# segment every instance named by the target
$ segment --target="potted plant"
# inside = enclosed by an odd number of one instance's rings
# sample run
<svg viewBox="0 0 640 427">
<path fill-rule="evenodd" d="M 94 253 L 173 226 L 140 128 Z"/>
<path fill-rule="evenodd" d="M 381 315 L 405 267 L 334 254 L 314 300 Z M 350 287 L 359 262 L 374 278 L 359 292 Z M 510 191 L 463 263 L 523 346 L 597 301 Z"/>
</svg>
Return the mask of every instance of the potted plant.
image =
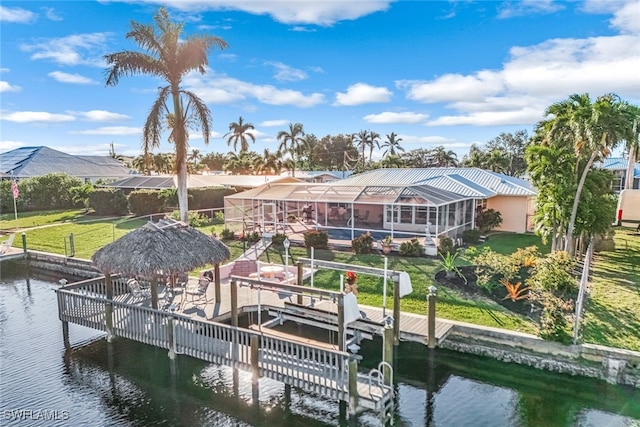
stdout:
<svg viewBox="0 0 640 427">
<path fill-rule="evenodd" d="M 381 242 L 382 250 L 384 254 L 389 254 L 392 250 L 392 239 L 391 235 L 387 235 Z"/>
</svg>

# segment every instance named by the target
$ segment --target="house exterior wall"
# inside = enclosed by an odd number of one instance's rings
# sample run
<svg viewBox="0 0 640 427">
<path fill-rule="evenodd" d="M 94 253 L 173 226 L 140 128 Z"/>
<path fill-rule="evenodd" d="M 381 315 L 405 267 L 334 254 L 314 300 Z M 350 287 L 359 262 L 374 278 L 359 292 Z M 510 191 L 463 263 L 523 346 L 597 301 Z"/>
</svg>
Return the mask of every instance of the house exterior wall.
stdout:
<svg viewBox="0 0 640 427">
<path fill-rule="evenodd" d="M 618 207 L 617 211 L 618 219 L 621 223 L 621 225 L 630 226 L 635 226 L 640 220 L 640 189 L 628 189 L 621 191 L 619 196 Z M 625 223 L 625 221 L 632 221 L 629 223 Z"/>
<path fill-rule="evenodd" d="M 487 200 L 487 209 L 493 209 L 500 212 L 503 220 L 502 225 L 495 230 L 502 231 L 506 231 L 522 233 L 528 231 L 529 214 L 533 212 L 532 209 L 533 203 L 530 203 L 530 197 L 522 196 L 495 196 Z"/>
</svg>

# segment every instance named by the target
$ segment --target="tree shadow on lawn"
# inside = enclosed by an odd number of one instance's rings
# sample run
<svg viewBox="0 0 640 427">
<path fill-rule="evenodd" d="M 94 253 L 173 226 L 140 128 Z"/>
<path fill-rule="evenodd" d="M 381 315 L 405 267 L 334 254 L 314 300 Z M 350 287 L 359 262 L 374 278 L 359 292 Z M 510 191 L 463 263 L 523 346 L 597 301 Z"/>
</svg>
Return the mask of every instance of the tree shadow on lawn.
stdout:
<svg viewBox="0 0 640 427">
<path fill-rule="evenodd" d="M 600 303 L 589 298 L 587 303 L 585 312 L 599 321 L 594 323 L 586 322 L 583 331 L 583 341 L 605 345 L 614 346 L 618 346 L 620 340 L 624 341 L 626 336 L 635 336 L 640 330 L 640 319 L 639 315 L 636 311 L 626 308 L 618 308 L 611 310 Z"/>
</svg>

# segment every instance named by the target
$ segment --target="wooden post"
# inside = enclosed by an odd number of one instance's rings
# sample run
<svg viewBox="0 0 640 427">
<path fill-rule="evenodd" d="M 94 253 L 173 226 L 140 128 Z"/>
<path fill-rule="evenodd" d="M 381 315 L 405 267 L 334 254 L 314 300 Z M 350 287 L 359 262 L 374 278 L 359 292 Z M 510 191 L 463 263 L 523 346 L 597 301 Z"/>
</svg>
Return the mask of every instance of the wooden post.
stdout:
<svg viewBox="0 0 640 427">
<path fill-rule="evenodd" d="M 216 303 L 220 303 L 221 301 L 221 289 L 220 268 L 220 264 L 215 262 L 214 266 L 215 294 L 215 299 Z"/>
<path fill-rule="evenodd" d="M 400 321 L 400 309 L 399 282 L 394 282 L 394 290 L 393 297 L 394 301 L 393 316 L 394 320 L 393 325 L 393 340 L 395 346 L 399 345 Z"/>
<path fill-rule="evenodd" d="M 157 277 L 155 274 L 151 281 L 151 287 L 152 307 L 154 309 L 158 309 L 158 300 Z"/>
<path fill-rule="evenodd" d="M 106 274 L 105 277 L 106 297 L 108 301 L 106 302 L 105 307 L 106 324 L 107 340 L 109 342 L 111 342 L 114 336 L 113 329 L 113 306 L 111 301 L 113 300 L 113 285 L 111 279 L 110 274 Z"/>
<path fill-rule="evenodd" d="M 428 302 L 428 348 L 435 348 L 436 346 L 435 326 L 436 320 L 436 294 L 437 288 L 434 286 L 429 287 Z"/>
<path fill-rule="evenodd" d="M 338 298 L 337 302 L 338 306 L 338 351 L 345 351 L 344 344 L 345 329 L 344 324 L 344 308 L 343 295 L 338 293 L 337 299 Z"/>
<path fill-rule="evenodd" d="M 259 336 L 255 335 L 250 338 L 251 357 L 252 377 L 252 381 L 255 385 L 257 383 L 260 377 L 259 362 Z"/>
<path fill-rule="evenodd" d="M 303 286 L 303 265 L 299 260 L 297 263 L 297 285 L 299 286 Z M 297 296 L 297 304 L 302 305 L 303 303 L 303 297 L 300 293 Z"/>
<path fill-rule="evenodd" d="M 359 398 L 358 392 L 357 375 L 358 367 L 358 363 L 357 359 L 351 359 L 348 364 L 349 366 L 349 389 L 349 415 L 355 415 L 357 411 Z"/>
<path fill-rule="evenodd" d="M 235 280 L 232 280 L 230 285 L 231 293 L 231 325 L 237 328 L 238 324 L 238 312 L 237 289 L 237 284 Z"/>
<path fill-rule="evenodd" d="M 385 327 L 383 330 L 383 361 L 388 363 L 393 367 L 394 353 L 394 329 L 390 327 Z M 390 384 L 391 380 L 391 373 L 389 369 L 383 366 L 383 371 L 385 384 Z"/>
<path fill-rule="evenodd" d="M 63 342 L 66 349 L 68 350 L 72 347 L 70 345 L 69 334 L 69 325 L 67 321 L 62 321 Z"/>
<path fill-rule="evenodd" d="M 167 320 L 167 334 L 169 350 L 168 355 L 171 360 L 174 360 L 176 357 L 175 347 L 174 324 L 174 318 L 170 316 Z"/>
<path fill-rule="evenodd" d="M 21 236 L 22 238 L 22 244 L 24 256 L 26 257 L 28 252 L 27 249 L 27 244 L 26 233 L 24 232 L 23 231 Z"/>
</svg>

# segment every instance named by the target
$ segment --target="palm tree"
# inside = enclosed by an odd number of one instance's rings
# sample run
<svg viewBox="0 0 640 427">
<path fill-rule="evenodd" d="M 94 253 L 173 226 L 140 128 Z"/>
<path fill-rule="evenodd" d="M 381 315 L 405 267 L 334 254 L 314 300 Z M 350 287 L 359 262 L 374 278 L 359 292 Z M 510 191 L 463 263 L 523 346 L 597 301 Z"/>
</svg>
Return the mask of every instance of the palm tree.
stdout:
<svg viewBox="0 0 640 427">
<path fill-rule="evenodd" d="M 289 131 L 281 131 L 277 134 L 277 138 L 280 143 L 278 150 L 283 153 L 287 151 L 291 154 L 292 160 L 290 167 L 292 164 L 292 176 L 295 177 L 296 159 L 296 153 L 298 152 L 298 148 L 303 142 L 303 137 L 305 134 L 302 123 L 289 123 Z"/>
<path fill-rule="evenodd" d="M 379 150 L 380 148 L 380 144 L 379 142 L 380 134 L 376 133 L 377 132 L 370 131 L 368 144 L 370 153 L 369 160 L 370 164 L 372 161 L 372 153 L 375 145 Z"/>
<path fill-rule="evenodd" d="M 299 153 L 302 166 L 308 169 L 313 170 L 316 166 L 315 157 L 315 153 L 317 148 L 319 144 L 317 137 L 313 134 L 306 134 L 303 139 L 302 143 L 299 148 Z"/>
<path fill-rule="evenodd" d="M 351 135 L 354 142 L 355 142 L 356 148 L 361 149 L 361 154 L 362 166 L 364 169 L 365 159 L 365 150 L 369 143 L 369 131 L 365 130 L 361 130 L 359 133 Z"/>
<path fill-rule="evenodd" d="M 209 142 L 212 119 L 211 113 L 204 102 L 192 92 L 181 88 L 182 77 L 193 71 L 204 74 L 208 65 L 207 55 L 215 46 L 223 50 L 228 45 L 223 39 L 213 36 L 183 36 L 184 23 L 176 23 L 171 21 L 167 11 L 163 6 L 154 16 L 155 25 L 145 25 L 131 20 L 131 29 L 125 37 L 134 41 L 144 52 L 124 51 L 103 56 L 110 68 L 107 71 L 106 86 L 116 86 L 122 76 L 144 74 L 160 77 L 167 82 L 167 86 L 159 88 L 158 96 L 151 109 L 143 128 L 143 152 L 147 153 L 160 145 L 161 134 L 165 127 L 171 129 L 171 139 L 175 146 L 178 198 L 181 220 L 188 222 L 187 173 L 186 161 L 188 146 L 188 130 L 193 127 L 201 129 L 205 145 Z M 166 103 L 172 102 L 172 110 Z"/>
<path fill-rule="evenodd" d="M 625 180 L 625 189 L 633 189 L 635 164 L 640 157 L 639 155 L 640 151 L 640 107 L 635 105 L 625 104 L 623 109 L 628 118 L 628 125 L 625 131 L 626 135 L 625 137 L 626 147 L 628 154 L 628 161 Z"/>
<path fill-rule="evenodd" d="M 386 135 L 386 141 L 381 144 L 380 148 L 386 149 L 383 153 L 383 157 L 386 157 L 387 155 L 394 156 L 398 155 L 398 151 L 405 151 L 404 148 L 399 145 L 400 141 L 402 141 L 402 138 L 398 138 L 396 134 L 394 132 Z"/>
<path fill-rule="evenodd" d="M 227 139 L 227 143 L 229 147 L 233 141 L 234 152 L 236 151 L 238 142 L 240 142 L 241 151 L 245 152 L 248 151 L 249 146 L 248 144 L 247 135 L 255 144 L 255 135 L 249 130 L 254 130 L 255 128 L 253 124 L 244 122 L 242 116 L 240 116 L 238 122 L 234 122 L 230 123 L 229 128 L 229 132 L 223 136 Z"/>
<path fill-rule="evenodd" d="M 457 154 L 451 150 L 446 150 L 444 146 L 437 146 L 432 149 L 430 153 L 432 166 L 441 167 L 447 167 L 451 166 L 453 167 L 457 166 L 458 162 L 457 158 Z"/>
<path fill-rule="evenodd" d="M 626 118 L 622 107 L 624 104 L 617 95 L 609 94 L 598 97 L 593 103 L 588 94 L 573 94 L 567 100 L 553 104 L 547 108 L 545 115 L 554 117 L 548 121 L 548 132 L 546 136 L 546 142 L 557 138 L 563 140 L 572 141 L 577 158 L 576 172 L 586 159 L 580 176 L 567 229 L 565 249 L 572 257 L 575 253 L 574 236 L 575 223 L 581 194 L 587 175 L 595 160 L 599 158 L 604 159 L 624 136 L 622 132 Z"/>
<path fill-rule="evenodd" d="M 197 166 L 199 162 L 203 157 L 203 156 L 198 149 L 192 149 L 191 153 L 188 158 L 188 161 L 193 162 L 197 170 Z"/>
</svg>

